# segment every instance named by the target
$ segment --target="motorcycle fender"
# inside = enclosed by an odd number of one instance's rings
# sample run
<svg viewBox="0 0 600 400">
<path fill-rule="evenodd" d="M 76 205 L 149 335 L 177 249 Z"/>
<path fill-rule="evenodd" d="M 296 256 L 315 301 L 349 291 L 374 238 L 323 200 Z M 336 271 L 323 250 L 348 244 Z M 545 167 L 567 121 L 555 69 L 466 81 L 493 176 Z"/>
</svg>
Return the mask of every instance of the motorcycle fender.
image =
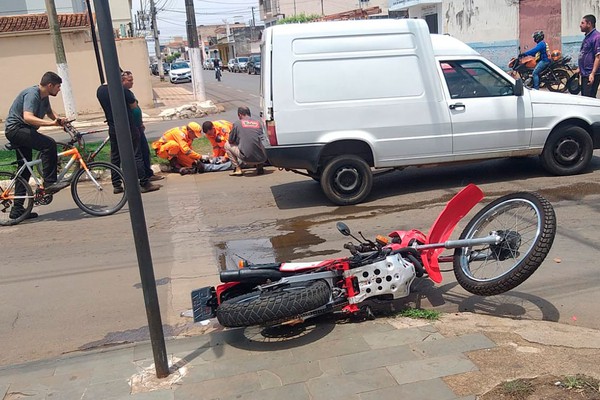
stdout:
<svg viewBox="0 0 600 400">
<path fill-rule="evenodd" d="M 458 222 L 478 203 L 483 199 L 484 195 L 480 188 L 473 184 L 469 184 L 452 198 L 446 205 L 432 226 L 427 237 L 427 244 L 446 242 L 450 237 Z M 430 278 L 437 283 L 441 282 L 442 278 L 438 262 L 438 257 L 445 248 L 437 248 L 423 251 L 423 256 L 424 266 Z"/>
<path fill-rule="evenodd" d="M 222 294 L 228 290 L 229 289 L 239 284 L 241 282 L 226 282 L 228 283 L 221 284 L 217 286 L 216 290 L 216 294 L 217 304 L 220 305 L 221 303 Z"/>
</svg>

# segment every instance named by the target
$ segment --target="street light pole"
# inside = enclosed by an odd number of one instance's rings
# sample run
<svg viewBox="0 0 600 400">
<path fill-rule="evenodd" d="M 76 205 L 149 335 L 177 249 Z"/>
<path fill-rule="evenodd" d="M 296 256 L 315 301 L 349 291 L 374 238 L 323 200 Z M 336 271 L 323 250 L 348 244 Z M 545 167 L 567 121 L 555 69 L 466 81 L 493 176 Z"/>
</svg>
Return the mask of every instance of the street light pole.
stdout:
<svg viewBox="0 0 600 400">
<path fill-rule="evenodd" d="M 202 62 L 199 45 L 198 34 L 196 25 L 194 5 L 193 0 L 185 0 L 186 11 L 187 19 L 186 24 L 190 57 L 192 78 L 192 84 L 195 101 L 205 101 L 206 98 L 201 66 Z"/>
</svg>

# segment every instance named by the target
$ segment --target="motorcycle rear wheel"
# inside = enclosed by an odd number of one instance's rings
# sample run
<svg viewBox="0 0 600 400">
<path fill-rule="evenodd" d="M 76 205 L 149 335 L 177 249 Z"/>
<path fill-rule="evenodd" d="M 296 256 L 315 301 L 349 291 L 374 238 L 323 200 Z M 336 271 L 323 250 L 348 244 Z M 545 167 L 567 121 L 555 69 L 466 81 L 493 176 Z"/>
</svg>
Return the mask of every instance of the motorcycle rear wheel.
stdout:
<svg viewBox="0 0 600 400">
<path fill-rule="evenodd" d="M 270 291 L 255 291 L 223 302 L 217 309 L 217 318 L 220 324 L 226 327 L 241 327 L 267 324 L 294 318 L 302 314 L 316 309 L 328 303 L 330 299 L 331 290 L 328 284 L 322 280 L 318 280 L 295 285 L 291 285 Z"/>
<path fill-rule="evenodd" d="M 523 192 L 506 195 L 494 201 L 482 209 L 468 224 L 459 239 L 470 239 L 488 236 L 493 231 L 504 239 L 501 243 L 494 245 L 482 245 L 455 249 L 454 256 L 454 273 L 459 284 L 466 290 L 474 294 L 484 296 L 497 295 L 513 289 L 529 278 L 541 264 L 551 248 L 556 232 L 556 218 L 552 205 L 543 197 L 536 193 Z"/>
</svg>

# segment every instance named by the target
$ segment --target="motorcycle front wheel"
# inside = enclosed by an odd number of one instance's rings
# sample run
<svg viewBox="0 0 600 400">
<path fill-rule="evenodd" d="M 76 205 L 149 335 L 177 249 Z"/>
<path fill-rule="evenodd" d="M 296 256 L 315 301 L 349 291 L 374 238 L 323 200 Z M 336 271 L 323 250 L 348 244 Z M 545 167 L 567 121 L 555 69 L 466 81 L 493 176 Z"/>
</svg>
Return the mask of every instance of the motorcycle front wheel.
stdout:
<svg viewBox="0 0 600 400">
<path fill-rule="evenodd" d="M 529 278 L 541 264 L 551 248 L 556 232 L 556 218 L 552 205 L 543 197 L 536 193 L 521 192 L 504 196 L 494 201 L 482 209 L 468 224 L 459 239 L 471 239 L 485 237 L 494 233 L 503 239 L 497 244 L 458 248 L 454 252 L 454 273 L 459 284 L 466 290 L 474 294 L 484 296 L 497 295 L 513 289 Z"/>
<path fill-rule="evenodd" d="M 304 313 L 314 310 L 328 303 L 331 295 L 331 290 L 328 284 L 322 280 L 318 280 L 299 284 L 285 286 L 274 290 L 252 292 L 223 302 L 217 309 L 217 318 L 220 324 L 226 327 L 242 327 L 281 322 L 299 316 Z"/>
</svg>

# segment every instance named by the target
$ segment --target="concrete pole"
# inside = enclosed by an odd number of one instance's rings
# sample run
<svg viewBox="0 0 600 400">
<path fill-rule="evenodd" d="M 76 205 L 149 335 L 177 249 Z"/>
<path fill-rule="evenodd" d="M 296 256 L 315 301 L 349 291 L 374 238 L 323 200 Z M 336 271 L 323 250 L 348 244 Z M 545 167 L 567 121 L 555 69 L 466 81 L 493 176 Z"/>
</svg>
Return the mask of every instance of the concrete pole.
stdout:
<svg viewBox="0 0 600 400">
<path fill-rule="evenodd" d="M 161 52 L 160 49 L 159 37 L 159 33 L 157 25 L 155 4 L 154 0 L 150 0 L 150 9 L 153 31 L 153 35 L 155 43 L 155 53 L 157 60 L 157 66 L 158 68 L 160 81 L 164 81 L 164 71 Z"/>
<path fill-rule="evenodd" d="M 76 119 L 77 115 L 75 100 L 73 94 L 64 47 L 60 31 L 60 27 L 55 5 L 54 0 L 45 0 L 48 17 L 48 22 L 53 42 L 57 66 L 57 72 L 59 76 L 61 76 L 63 82 L 61 88 L 66 117 L 71 120 Z"/>
<path fill-rule="evenodd" d="M 196 101 L 205 101 L 206 97 L 202 73 L 202 62 L 201 51 L 199 47 L 197 30 L 195 18 L 195 13 L 193 0 L 185 0 L 186 11 L 187 19 L 186 24 L 191 67 L 193 93 Z"/>
</svg>

